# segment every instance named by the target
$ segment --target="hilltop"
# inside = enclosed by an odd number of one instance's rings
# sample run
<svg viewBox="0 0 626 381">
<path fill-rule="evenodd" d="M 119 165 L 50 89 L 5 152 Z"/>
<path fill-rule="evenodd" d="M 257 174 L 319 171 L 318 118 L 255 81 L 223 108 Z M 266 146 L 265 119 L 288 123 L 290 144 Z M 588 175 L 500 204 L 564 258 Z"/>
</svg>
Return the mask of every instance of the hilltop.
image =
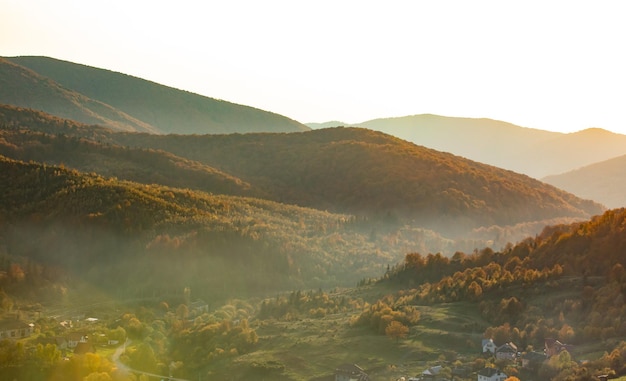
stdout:
<svg viewBox="0 0 626 381">
<path fill-rule="evenodd" d="M 217 99 L 211 98 L 161 85 L 154 82 L 112 71 L 46 57 L 25 56 L 5 58 L 5 60 L 29 69 L 59 84 L 65 88 L 78 93 L 119 110 L 148 125 L 153 126 L 154 130 L 161 133 L 196 134 L 209 134 L 259 132 L 291 132 L 308 130 L 309 128 L 298 122 L 278 114 Z M 11 97 L 7 97 L 0 102 L 39 109 L 57 115 L 62 116 L 48 109 L 11 102 Z M 14 86 L 15 95 L 27 98 L 28 94 L 20 95 L 26 90 L 35 85 L 24 86 Z M 45 101 L 53 102 L 55 94 L 45 94 Z M 93 124 L 94 122 L 77 119 L 82 122 Z"/>
<path fill-rule="evenodd" d="M 66 119 L 76 120 L 88 124 L 100 124 L 118 130 L 157 132 L 156 128 L 102 102 L 93 99 L 67 88 L 48 78 L 38 74 L 31 70 L 13 63 L 0 57 L 0 103 L 41 110 Z"/>
<path fill-rule="evenodd" d="M 522 127 L 510 123 L 484 118 L 469 118 L 447 117 L 429 114 L 423 114 L 394 118 L 382 118 L 354 124 L 354 125 L 384 132 L 402 139 L 431 148 L 455 154 L 480 162 L 522 173 L 539 179 L 548 175 L 558 174 L 600 161 L 626 154 L 626 136 L 597 128 L 593 128 L 573 133 L 566 134 Z"/>
</svg>

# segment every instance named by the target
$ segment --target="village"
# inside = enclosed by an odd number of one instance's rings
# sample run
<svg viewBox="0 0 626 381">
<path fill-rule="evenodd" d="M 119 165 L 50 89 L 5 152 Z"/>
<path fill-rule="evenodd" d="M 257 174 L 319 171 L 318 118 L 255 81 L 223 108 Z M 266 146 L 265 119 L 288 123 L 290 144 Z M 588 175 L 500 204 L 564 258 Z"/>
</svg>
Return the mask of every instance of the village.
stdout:
<svg viewBox="0 0 626 381">
<path fill-rule="evenodd" d="M 570 355 L 573 346 L 552 338 L 546 338 L 543 351 L 520 352 L 517 346 L 511 342 L 505 343 L 499 346 L 494 343 L 493 339 L 482 339 L 482 354 L 484 358 L 489 358 L 500 364 L 504 364 L 517 370 L 516 376 L 508 375 L 502 370 L 493 366 L 487 366 L 475 372 L 467 365 L 435 365 L 424 369 L 421 373 L 414 376 L 401 376 L 395 381 L 443 381 L 464 380 L 489 381 L 504 381 L 513 376 L 518 380 L 527 381 L 519 375 L 523 373 L 535 374 L 543 363 L 549 359 L 566 351 Z M 355 364 L 343 364 L 336 369 L 334 381 L 374 381 L 363 368 Z M 606 381 L 607 376 L 599 376 L 598 381 Z"/>
<path fill-rule="evenodd" d="M 551 338 L 546 338 L 542 350 L 522 352 L 514 343 L 510 342 L 498 345 L 491 339 L 483 339 L 481 344 L 482 352 L 479 357 L 491 360 L 491 364 L 505 364 L 508 369 L 516 369 L 516 375 L 508 375 L 505 371 L 494 366 L 487 366 L 478 370 L 473 369 L 468 365 L 458 365 L 459 362 L 446 362 L 426 367 L 420 374 L 399 376 L 396 381 L 442 381 L 465 380 L 488 381 L 504 381 L 513 376 L 522 381 L 521 374 L 536 374 L 540 366 L 547 360 L 564 352 L 571 352 L 572 346 Z M 62 358 L 89 353 L 95 353 L 99 350 L 119 347 L 127 341 L 126 332 L 119 327 L 110 329 L 103 328 L 98 319 L 81 315 L 58 321 L 55 326 L 43 333 L 37 325 L 17 318 L 5 318 L 0 321 L 0 340 L 23 340 L 36 338 L 31 342 L 35 345 L 53 345 L 60 351 Z M 334 371 L 334 381 L 374 381 L 360 365 L 347 363 L 339 366 Z M 199 314 L 206 312 L 208 306 L 203 301 L 192 302 L 192 312 Z"/>
</svg>

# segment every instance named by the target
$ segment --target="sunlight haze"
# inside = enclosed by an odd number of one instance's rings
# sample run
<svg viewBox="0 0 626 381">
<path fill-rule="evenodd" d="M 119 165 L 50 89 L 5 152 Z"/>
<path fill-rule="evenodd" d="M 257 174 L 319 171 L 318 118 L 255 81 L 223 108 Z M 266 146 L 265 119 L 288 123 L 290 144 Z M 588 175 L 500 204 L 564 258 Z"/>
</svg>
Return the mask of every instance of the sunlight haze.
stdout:
<svg viewBox="0 0 626 381">
<path fill-rule="evenodd" d="M 625 93 L 626 81 L 623 39 L 626 34 L 621 2 L 457 1 L 418 2 L 406 1 L 373 2 L 353 1 L 240 1 L 178 2 L 144 1 L 0 0 L 0 56 L 38 55 L 50 57 L 124 73 L 188 91 L 278 113 L 304 123 L 336 120 L 354 124 L 372 119 L 426 113 L 450 116 L 491 118 L 533 128 L 571 133 L 594 126 L 626 134 Z"/>
</svg>

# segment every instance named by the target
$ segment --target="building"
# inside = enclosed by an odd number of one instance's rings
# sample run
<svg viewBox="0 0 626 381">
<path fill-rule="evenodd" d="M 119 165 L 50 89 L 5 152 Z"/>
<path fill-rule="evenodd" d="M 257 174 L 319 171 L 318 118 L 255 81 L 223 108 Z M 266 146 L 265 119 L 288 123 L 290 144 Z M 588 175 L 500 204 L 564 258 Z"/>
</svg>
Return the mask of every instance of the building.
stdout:
<svg viewBox="0 0 626 381">
<path fill-rule="evenodd" d="M 502 345 L 496 348 L 495 352 L 495 356 L 497 359 L 501 359 L 514 361 L 517 357 L 518 349 L 516 345 L 511 342 Z"/>
<path fill-rule="evenodd" d="M 0 321 L 0 340 L 7 339 L 13 339 L 15 340 L 23 338 L 28 337 L 33 333 L 34 329 L 34 325 L 26 323 L 17 319 L 4 319 Z"/>
<path fill-rule="evenodd" d="M 489 352 L 493 354 L 495 354 L 495 351 L 497 347 L 493 341 L 492 339 L 483 339 L 482 342 L 482 352 L 485 353 Z"/>
<path fill-rule="evenodd" d="M 477 381 L 504 381 L 508 376 L 500 370 L 495 368 L 486 367 L 479 371 L 478 372 Z"/>
<path fill-rule="evenodd" d="M 559 354 L 563 351 L 571 352 L 572 348 L 572 345 L 561 343 L 558 339 L 546 338 L 544 342 L 545 344 L 544 353 L 548 358 Z"/>
<path fill-rule="evenodd" d="M 424 380 L 437 380 L 440 373 L 442 369 L 442 366 L 438 365 L 429 368 L 423 371 L 421 375 L 421 379 Z"/>
</svg>

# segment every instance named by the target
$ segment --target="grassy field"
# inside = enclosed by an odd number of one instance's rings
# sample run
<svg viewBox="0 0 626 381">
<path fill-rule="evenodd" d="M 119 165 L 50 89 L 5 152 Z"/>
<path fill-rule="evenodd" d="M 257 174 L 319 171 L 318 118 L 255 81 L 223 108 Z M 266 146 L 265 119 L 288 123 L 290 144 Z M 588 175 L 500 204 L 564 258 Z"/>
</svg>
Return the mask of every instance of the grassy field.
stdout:
<svg viewBox="0 0 626 381">
<path fill-rule="evenodd" d="M 407 338 L 396 341 L 384 335 L 378 334 L 368 328 L 350 326 L 350 319 L 360 311 L 330 315 L 322 319 L 305 318 L 294 321 L 257 321 L 255 327 L 259 337 L 259 345 L 254 352 L 238 357 L 233 366 L 229 366 L 229 376 L 238 379 L 245 376 L 245 372 L 253 368 L 254 364 L 264 364 L 268 367 L 275 366 L 277 370 L 267 375 L 267 379 L 283 380 L 320 380 L 331 379 L 335 368 L 344 363 L 358 364 L 375 380 L 395 380 L 401 376 L 413 376 L 420 373 L 428 367 L 441 361 L 445 352 L 453 348 L 461 355 L 479 354 L 482 334 L 487 324 L 478 315 L 476 306 L 469 303 L 456 303 L 436 306 L 419 307 L 422 318 L 418 326 L 412 328 Z M 221 363 L 210 369 L 215 377 L 227 377 L 217 369 Z M 236 376 L 232 373 L 234 368 L 241 373 Z"/>
</svg>

